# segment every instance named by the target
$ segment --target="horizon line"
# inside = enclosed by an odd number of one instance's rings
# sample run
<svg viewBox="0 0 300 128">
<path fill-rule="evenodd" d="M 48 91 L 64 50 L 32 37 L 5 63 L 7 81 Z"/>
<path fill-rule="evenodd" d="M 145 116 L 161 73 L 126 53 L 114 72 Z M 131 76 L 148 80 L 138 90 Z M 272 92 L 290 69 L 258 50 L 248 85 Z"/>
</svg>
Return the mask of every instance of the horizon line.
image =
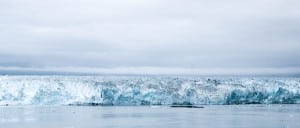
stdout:
<svg viewBox="0 0 300 128">
<path fill-rule="evenodd" d="M 263 75 L 270 76 L 300 76 L 300 68 L 191 68 L 157 67 L 125 67 L 103 68 L 77 67 L 50 67 L 36 68 L 30 67 L 32 68 L 18 67 L 0 67 L 0 74 L 3 75 L 61 75 L 196 75 L 211 76 L 209 75 L 216 76 L 253 76 L 251 75 L 260 76 L 265 76 Z"/>
</svg>

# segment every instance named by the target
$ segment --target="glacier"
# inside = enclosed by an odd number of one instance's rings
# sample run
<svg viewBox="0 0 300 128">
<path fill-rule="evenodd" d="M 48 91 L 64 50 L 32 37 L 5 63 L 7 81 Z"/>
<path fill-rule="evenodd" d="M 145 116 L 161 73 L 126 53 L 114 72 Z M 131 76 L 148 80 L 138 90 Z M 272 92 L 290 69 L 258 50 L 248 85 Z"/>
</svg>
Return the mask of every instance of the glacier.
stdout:
<svg viewBox="0 0 300 128">
<path fill-rule="evenodd" d="M 220 105 L 243 104 L 300 104 L 300 78 L 296 77 L 208 77 L 186 76 L 66 76 L 24 76 L 0 76 L 0 105 L 4 106 L 9 105 L 104 105 L 124 106 L 139 105 Z"/>
</svg>

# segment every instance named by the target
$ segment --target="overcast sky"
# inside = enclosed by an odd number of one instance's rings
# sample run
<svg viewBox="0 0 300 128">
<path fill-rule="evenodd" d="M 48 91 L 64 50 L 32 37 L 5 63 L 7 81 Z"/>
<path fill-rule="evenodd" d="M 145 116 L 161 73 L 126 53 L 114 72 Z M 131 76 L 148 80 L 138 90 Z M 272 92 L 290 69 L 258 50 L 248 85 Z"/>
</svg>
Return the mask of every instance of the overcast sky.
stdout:
<svg viewBox="0 0 300 128">
<path fill-rule="evenodd" d="M 193 0 L 50 0 L 46 1 L 36 0 L 0 0 L 0 69 L 8 70 L 12 69 L 67 70 L 73 70 L 93 72 L 118 73 L 204 73 L 234 73 L 238 72 L 245 73 L 253 72 L 268 73 L 277 73 L 300 72 L 300 0 L 294 0 Z"/>
</svg>

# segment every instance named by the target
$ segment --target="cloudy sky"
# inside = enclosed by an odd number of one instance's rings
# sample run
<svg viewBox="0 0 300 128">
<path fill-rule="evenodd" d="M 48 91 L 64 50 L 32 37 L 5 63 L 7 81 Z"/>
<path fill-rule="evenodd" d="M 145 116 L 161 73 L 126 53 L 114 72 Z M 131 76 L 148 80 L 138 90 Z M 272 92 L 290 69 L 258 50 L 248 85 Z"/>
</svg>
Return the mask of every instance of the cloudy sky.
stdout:
<svg viewBox="0 0 300 128">
<path fill-rule="evenodd" d="M 35 70 L 74 71 L 98 73 L 180 73 L 192 74 L 253 73 L 300 73 L 300 0 L 247 0 L 243 1 L 237 0 L 161 0 L 50 0 L 46 1 L 36 0 L 0 0 L 0 70 Z"/>
</svg>

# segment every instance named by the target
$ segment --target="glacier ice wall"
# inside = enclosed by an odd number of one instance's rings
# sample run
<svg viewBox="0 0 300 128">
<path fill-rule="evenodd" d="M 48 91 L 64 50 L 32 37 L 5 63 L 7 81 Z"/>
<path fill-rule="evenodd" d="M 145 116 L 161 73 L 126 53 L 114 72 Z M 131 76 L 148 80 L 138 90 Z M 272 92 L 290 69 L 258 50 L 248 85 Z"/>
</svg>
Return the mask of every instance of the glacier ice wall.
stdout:
<svg viewBox="0 0 300 128">
<path fill-rule="evenodd" d="M 245 77 L 237 77 L 233 78 L 225 77 L 208 78 L 200 77 L 178 77 L 156 76 L 0 76 L 0 105 L 169 105 L 176 104 L 180 105 L 197 104 L 296 104 L 300 103 L 300 78 L 293 78 L 259 77 L 255 78 Z"/>
</svg>

